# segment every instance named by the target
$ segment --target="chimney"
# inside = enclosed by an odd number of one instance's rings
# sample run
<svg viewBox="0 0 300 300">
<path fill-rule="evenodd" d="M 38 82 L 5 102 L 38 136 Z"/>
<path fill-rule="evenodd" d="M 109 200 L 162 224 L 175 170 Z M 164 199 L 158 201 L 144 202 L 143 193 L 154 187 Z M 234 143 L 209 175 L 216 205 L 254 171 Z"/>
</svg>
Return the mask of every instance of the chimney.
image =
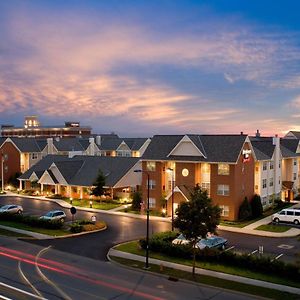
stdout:
<svg viewBox="0 0 300 300">
<path fill-rule="evenodd" d="M 259 129 L 258 128 L 255 135 L 258 139 L 261 135 L 259 131 Z"/>
<path fill-rule="evenodd" d="M 54 151 L 53 138 L 47 138 L 47 143 L 48 149 L 47 153 L 48 152 L 47 154 L 54 154 Z"/>
<path fill-rule="evenodd" d="M 243 131 L 241 131 L 240 134 L 243 135 Z"/>
<path fill-rule="evenodd" d="M 97 134 L 96 139 L 96 143 L 99 147 L 101 144 L 101 136 L 100 135 L 98 136 Z"/>
<path fill-rule="evenodd" d="M 90 148 L 90 153 L 89 154 L 93 156 L 95 156 L 95 139 L 93 138 L 89 138 Z"/>
</svg>

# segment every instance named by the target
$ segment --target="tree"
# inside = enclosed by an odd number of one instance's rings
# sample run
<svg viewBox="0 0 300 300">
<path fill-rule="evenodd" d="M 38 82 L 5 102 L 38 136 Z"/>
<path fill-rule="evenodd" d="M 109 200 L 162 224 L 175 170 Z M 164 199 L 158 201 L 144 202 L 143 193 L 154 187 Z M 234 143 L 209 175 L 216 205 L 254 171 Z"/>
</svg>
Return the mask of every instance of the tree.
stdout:
<svg viewBox="0 0 300 300">
<path fill-rule="evenodd" d="M 263 207 L 261 201 L 261 197 L 258 195 L 254 195 L 254 196 L 251 202 L 252 216 L 253 218 L 257 218 L 261 216 L 262 216 L 263 212 Z"/>
<path fill-rule="evenodd" d="M 252 212 L 250 204 L 247 198 L 248 197 L 245 197 L 239 209 L 239 220 L 244 220 L 248 219 L 252 216 Z"/>
<path fill-rule="evenodd" d="M 15 174 L 11 176 L 8 180 L 8 183 L 14 187 L 18 188 L 17 187 L 19 186 L 19 182 L 18 178 L 23 174 L 19 172 L 16 172 Z"/>
<path fill-rule="evenodd" d="M 94 187 L 92 189 L 91 194 L 98 197 L 103 195 L 104 193 L 105 180 L 105 176 L 103 174 L 101 170 L 99 170 L 98 175 L 95 182 L 94 183 Z"/>
<path fill-rule="evenodd" d="M 219 225 L 220 219 L 221 209 L 217 205 L 213 205 L 211 200 L 208 196 L 206 191 L 202 191 L 200 187 L 197 185 L 190 194 L 191 200 L 180 204 L 177 210 L 177 216 L 174 220 L 174 227 L 176 228 L 189 240 L 193 250 L 193 276 L 195 273 L 195 268 L 196 246 L 197 242 L 202 238 L 206 238 L 208 232 L 215 233 L 218 223 Z"/>
<path fill-rule="evenodd" d="M 137 211 L 139 211 L 141 208 L 142 196 L 140 192 L 137 191 L 133 193 L 132 208 L 132 210 Z"/>
</svg>

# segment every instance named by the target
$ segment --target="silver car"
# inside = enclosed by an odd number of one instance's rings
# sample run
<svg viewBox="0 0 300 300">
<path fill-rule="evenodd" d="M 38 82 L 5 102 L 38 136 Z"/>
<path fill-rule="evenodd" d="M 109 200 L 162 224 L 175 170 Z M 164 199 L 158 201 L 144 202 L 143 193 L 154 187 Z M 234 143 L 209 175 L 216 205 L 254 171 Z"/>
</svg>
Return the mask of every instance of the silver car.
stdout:
<svg viewBox="0 0 300 300">
<path fill-rule="evenodd" d="M 64 211 L 58 210 L 53 210 L 55 211 L 50 211 L 46 214 L 40 217 L 40 219 L 47 220 L 51 221 L 58 220 L 63 223 L 64 222 L 66 218 L 66 213 L 65 215 Z"/>
<path fill-rule="evenodd" d="M 22 206 L 18 205 L 5 205 L 1 207 L 0 208 L 0 213 L 18 214 L 22 214 L 23 213 L 23 209 Z"/>
</svg>

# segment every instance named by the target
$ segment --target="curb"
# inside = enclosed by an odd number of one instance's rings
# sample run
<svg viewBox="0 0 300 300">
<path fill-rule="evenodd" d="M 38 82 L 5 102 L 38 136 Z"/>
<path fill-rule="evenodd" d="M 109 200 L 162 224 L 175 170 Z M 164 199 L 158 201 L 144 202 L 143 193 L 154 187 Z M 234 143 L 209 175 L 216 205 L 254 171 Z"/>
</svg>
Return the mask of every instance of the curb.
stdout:
<svg viewBox="0 0 300 300">
<path fill-rule="evenodd" d="M 283 233 L 272 232 L 255 230 L 256 229 L 245 229 L 244 231 L 239 228 L 221 225 L 219 225 L 218 228 L 220 230 L 238 233 L 242 234 L 246 234 L 259 236 L 277 238 L 281 238 L 296 237 L 300 235 L 300 229 L 296 228 L 291 228 L 287 231 Z M 138 219 L 145 219 L 148 217 L 145 215 L 139 215 L 117 211 L 103 210 L 91 208 L 86 208 L 75 206 L 77 210 L 84 211 L 88 212 L 101 213 L 112 215 L 126 216 L 126 217 Z M 25 198 L 30 198 L 38 200 L 53 202 L 64 208 L 69 209 L 73 206 L 63 200 L 57 199 L 52 199 L 41 197 L 21 195 L 21 194 L 10 193 L 0 196 L 17 196 Z M 154 216 L 150 216 L 150 219 L 169 223 L 172 221 L 168 218 Z M 290 229 L 293 231 L 289 234 Z"/>
<path fill-rule="evenodd" d="M 195 268 L 197 273 L 197 269 L 204 271 L 204 275 L 214 277 L 233 282 L 238 282 L 244 284 L 248 284 L 248 285 L 261 287 L 273 290 L 278 290 L 294 294 L 300 295 L 300 289 L 295 287 L 282 285 L 278 284 L 250 278 L 219 272 L 204 269 L 200 268 Z M 157 265 L 165 263 L 165 268 L 167 267 L 180 270 L 180 268 L 176 268 L 176 266 L 182 266 L 176 263 L 172 266 L 166 265 L 171 262 L 154 259 L 150 258 L 148 263 Z M 126 266 L 114 261 L 109 257 L 111 250 L 120 252 L 128 254 L 128 256 L 132 255 L 129 253 L 115 250 L 113 246 L 109 251 L 107 255 L 108 260 L 125 267 L 143 272 L 147 272 L 145 269 L 145 271 Z M 116 253 L 112 256 L 120 257 L 126 259 L 140 261 L 133 258 L 124 257 Z M 249 282 L 245 282 L 238 280 L 234 280 L 240 278 Z M 164 275 L 153 272 L 150 272 L 153 274 Z M 193 283 L 192 281 L 186 280 L 186 282 Z M 144 257 L 136 255 L 138 257 L 144 258 Z M 182 265 L 186 268 L 188 266 Z M 198 275 L 202 275 L 199 272 Z M 249 283 L 250 280 L 253 283 Z M 180 280 L 185 280 L 183 279 L 180 278 Z M 261 299 L 266 299 L 265 297 Z M 270 286 L 267 285 L 272 285 Z"/>
</svg>

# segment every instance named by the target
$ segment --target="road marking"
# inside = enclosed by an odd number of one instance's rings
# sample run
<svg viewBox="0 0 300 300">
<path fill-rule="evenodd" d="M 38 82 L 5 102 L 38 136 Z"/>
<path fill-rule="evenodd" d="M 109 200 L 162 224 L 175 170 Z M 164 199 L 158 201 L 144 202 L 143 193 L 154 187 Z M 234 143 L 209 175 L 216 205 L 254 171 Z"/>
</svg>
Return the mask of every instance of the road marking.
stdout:
<svg viewBox="0 0 300 300">
<path fill-rule="evenodd" d="M 41 298 L 41 297 L 28 292 L 12 286 L 5 284 L 2 282 L 0 282 L 0 287 L 2 287 L 4 289 L 12 290 L 25 295 L 38 299 L 46 300 L 46 298 Z"/>
<path fill-rule="evenodd" d="M 291 249 L 295 247 L 292 245 L 282 244 L 276 247 L 279 247 L 277 248 L 286 249 Z"/>
</svg>

